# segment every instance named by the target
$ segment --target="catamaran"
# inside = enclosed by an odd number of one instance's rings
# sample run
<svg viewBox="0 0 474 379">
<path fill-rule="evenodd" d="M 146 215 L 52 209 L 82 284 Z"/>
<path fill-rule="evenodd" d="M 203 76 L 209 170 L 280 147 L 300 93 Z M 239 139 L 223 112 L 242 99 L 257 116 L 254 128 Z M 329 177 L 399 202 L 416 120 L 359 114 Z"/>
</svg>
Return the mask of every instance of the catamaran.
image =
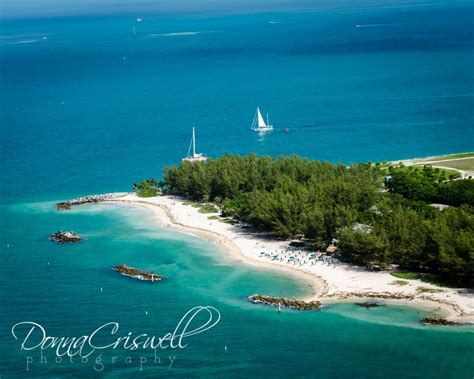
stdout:
<svg viewBox="0 0 474 379">
<path fill-rule="evenodd" d="M 195 133 L 195 129 L 193 126 L 192 131 L 192 135 L 191 142 L 189 147 L 188 152 L 186 157 L 181 160 L 184 161 L 188 161 L 193 162 L 200 161 L 204 161 L 208 159 L 204 154 L 198 153 L 196 153 Z M 192 156 L 190 153 L 192 148 Z"/>
<path fill-rule="evenodd" d="M 262 132 L 269 131 L 273 130 L 273 126 L 269 124 L 268 116 L 268 112 L 267 115 L 267 119 L 266 123 L 262 116 L 259 108 L 257 108 L 252 124 L 251 129 L 255 131 Z"/>
</svg>

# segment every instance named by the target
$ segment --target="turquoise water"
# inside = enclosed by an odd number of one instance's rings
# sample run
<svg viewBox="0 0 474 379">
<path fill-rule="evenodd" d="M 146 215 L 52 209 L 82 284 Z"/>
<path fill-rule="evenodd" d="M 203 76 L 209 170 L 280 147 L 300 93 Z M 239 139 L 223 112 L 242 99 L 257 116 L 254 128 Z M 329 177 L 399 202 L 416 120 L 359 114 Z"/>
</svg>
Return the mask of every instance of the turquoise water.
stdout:
<svg viewBox="0 0 474 379">
<path fill-rule="evenodd" d="M 216 15 L 141 15 L 144 22 L 136 23 L 136 16 L 93 16 L 2 21 L 1 56 L 1 85 L 0 268 L 0 377 L 73 377 L 236 376 L 391 377 L 473 377 L 473 329 L 421 327 L 417 321 L 426 314 L 413 309 L 390 307 L 368 310 L 340 304 L 318 312 L 303 313 L 249 305 L 245 298 L 254 292 L 297 297 L 309 291 L 305 284 L 271 272 L 260 271 L 231 260 L 204 241 L 158 228 L 144 210 L 107 206 L 85 206 L 69 212 L 55 212 L 53 202 L 85 194 L 129 189 L 132 182 L 161 173 L 161 166 L 176 163 L 186 154 L 192 125 L 197 125 L 198 149 L 213 157 L 226 153 L 295 154 L 338 162 L 395 159 L 473 150 L 472 7 L 440 5 L 366 9 L 357 10 Z M 104 371 L 98 372 L 91 363 L 37 363 L 38 356 L 26 372 L 26 353 L 21 351 L 10 330 L 15 323 L 28 320 L 40 323 L 54 336 L 80 336 L 107 322 L 118 321 L 122 332 L 163 334 L 173 328 L 187 310 L 197 305 L 213 305 L 223 317 L 216 327 L 191 339 L 187 349 L 160 353 L 163 363 L 139 365 L 139 356 L 153 357 L 134 351 L 131 363 L 124 362 L 128 351 L 104 352 Z M 170 279 L 155 285 L 128 280 L 111 272 L 110 267 L 123 263 L 162 273 Z M 262 138 L 249 131 L 256 105 L 268 112 L 276 130 Z M 58 229 L 75 230 L 85 237 L 83 244 L 60 247 L 46 240 L 47 235 Z M 177 355 L 171 369 L 167 368 L 168 355 Z"/>
</svg>

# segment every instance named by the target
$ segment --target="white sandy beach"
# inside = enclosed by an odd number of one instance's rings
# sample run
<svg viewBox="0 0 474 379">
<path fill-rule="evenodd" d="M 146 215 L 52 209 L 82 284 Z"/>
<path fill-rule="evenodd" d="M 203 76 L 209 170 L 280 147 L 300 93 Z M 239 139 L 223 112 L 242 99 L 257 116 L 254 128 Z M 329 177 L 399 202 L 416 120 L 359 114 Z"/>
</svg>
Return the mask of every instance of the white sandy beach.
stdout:
<svg viewBox="0 0 474 379">
<path fill-rule="evenodd" d="M 385 302 L 405 306 L 410 306 L 443 314 L 452 320 L 474 323 L 474 294 L 461 289 L 439 287 L 417 280 L 410 280 L 408 285 L 400 286 L 393 283 L 398 279 L 386 272 L 376 272 L 341 263 L 331 264 L 309 259 L 308 253 L 289 247 L 289 241 L 271 240 L 262 235 L 256 235 L 241 227 L 228 224 L 220 220 L 212 220 L 207 217 L 219 214 L 200 213 L 198 208 L 183 204 L 184 200 L 170 196 L 161 196 L 150 198 L 140 198 L 133 194 L 128 194 L 106 202 L 110 204 L 117 203 L 146 207 L 152 211 L 161 226 L 183 232 L 191 233 L 221 247 L 221 251 L 234 259 L 242 261 L 242 263 L 280 271 L 297 277 L 307 282 L 311 287 L 311 296 L 306 300 L 315 299 L 323 302 L 359 301 L 371 297 L 383 297 Z M 441 291 L 432 293 L 421 293 L 417 287 L 428 288 Z M 403 299 L 386 299 L 385 297 L 400 297 Z M 288 261 L 288 256 L 294 256 L 293 260 Z"/>
</svg>

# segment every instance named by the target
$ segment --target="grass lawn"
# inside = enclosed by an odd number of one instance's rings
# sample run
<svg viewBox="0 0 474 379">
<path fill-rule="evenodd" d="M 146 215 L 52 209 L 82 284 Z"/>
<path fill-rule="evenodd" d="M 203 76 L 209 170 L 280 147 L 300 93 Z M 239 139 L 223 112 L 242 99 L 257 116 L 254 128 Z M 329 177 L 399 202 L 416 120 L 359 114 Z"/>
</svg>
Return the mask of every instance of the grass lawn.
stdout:
<svg viewBox="0 0 474 379">
<path fill-rule="evenodd" d="M 451 175 L 453 174 L 455 175 L 459 175 L 459 172 L 455 170 L 443 169 L 440 168 L 440 174 L 442 174 L 444 173 L 447 178 Z M 424 165 L 414 165 L 409 167 L 414 167 L 421 170 L 423 169 Z M 431 164 L 436 166 L 438 164 L 432 163 L 434 164 Z M 443 164 L 439 164 L 440 166 L 444 166 Z M 451 166 L 446 166 L 449 167 Z M 434 169 L 436 169 L 435 167 Z"/>
<path fill-rule="evenodd" d="M 406 166 L 401 168 L 397 165 L 393 165 L 392 167 L 397 168 L 397 169 L 402 171 L 403 172 L 407 172 L 411 171 L 413 172 L 418 171 L 422 172 L 424 165 L 422 164 L 418 164 L 416 165 Z M 448 179 L 450 175 L 460 175 L 458 171 L 454 170 L 444 169 L 439 169 L 439 175 L 444 175 Z M 383 174 L 388 175 L 390 175 L 389 167 L 383 167 L 382 170 Z M 438 165 L 442 166 L 442 163 Z"/>
<path fill-rule="evenodd" d="M 474 171 L 474 157 L 470 158 L 461 160 L 450 160 L 440 161 L 432 163 L 433 166 L 436 166 L 449 167 L 457 169 L 470 171 Z"/>
</svg>

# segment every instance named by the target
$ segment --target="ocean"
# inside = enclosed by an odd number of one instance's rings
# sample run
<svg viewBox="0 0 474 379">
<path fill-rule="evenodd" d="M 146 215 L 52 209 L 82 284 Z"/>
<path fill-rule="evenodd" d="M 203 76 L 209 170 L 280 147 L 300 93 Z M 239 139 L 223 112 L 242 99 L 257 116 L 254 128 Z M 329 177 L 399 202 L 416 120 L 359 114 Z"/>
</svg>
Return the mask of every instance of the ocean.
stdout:
<svg viewBox="0 0 474 379">
<path fill-rule="evenodd" d="M 443 328 L 423 327 L 418 322 L 426 312 L 400 307 L 361 308 L 350 304 L 335 305 L 317 312 L 298 312 L 248 304 L 247 296 L 256 293 L 301 297 L 309 291 L 304 282 L 236 262 L 212 245 L 193 236 L 162 229 L 143 209 L 103 205 L 79 207 L 67 212 L 56 212 L 54 202 L 88 194 L 130 190 L 133 182 L 162 174 L 162 166 L 176 164 L 187 154 L 192 126 L 196 127 L 198 151 L 214 157 L 226 154 L 298 155 L 340 163 L 393 160 L 474 150 L 473 5 L 442 2 L 417 6 L 223 14 L 117 14 L 2 20 L 0 43 L 1 70 L 0 283 L 0 376 L 5 378 L 122 377 L 188 376 L 239 377 L 415 377 L 472 378 L 473 372 L 474 333 L 470 327 Z M 108 322 L 119 322 L 121 333 L 162 335 L 174 327 L 189 308 L 208 305 L 218 308 L 222 319 L 213 329 L 191 338 L 186 349 L 160 351 L 160 364 L 149 353 L 123 351 L 104 351 L 101 363 L 57 361 L 50 355 L 43 364 L 40 357 L 31 353 L 33 361 L 27 368 L 28 351 L 21 351 L 10 330 L 18 322 L 35 321 L 55 336 L 81 336 Z M 110 269 L 120 263 L 160 272 L 169 279 L 152 285 L 123 278 Z M 275 130 L 262 137 L 249 129 L 257 106 L 268 113 Z M 78 231 L 86 240 L 78 245 L 54 245 L 46 236 L 59 229 Z"/>
</svg>

